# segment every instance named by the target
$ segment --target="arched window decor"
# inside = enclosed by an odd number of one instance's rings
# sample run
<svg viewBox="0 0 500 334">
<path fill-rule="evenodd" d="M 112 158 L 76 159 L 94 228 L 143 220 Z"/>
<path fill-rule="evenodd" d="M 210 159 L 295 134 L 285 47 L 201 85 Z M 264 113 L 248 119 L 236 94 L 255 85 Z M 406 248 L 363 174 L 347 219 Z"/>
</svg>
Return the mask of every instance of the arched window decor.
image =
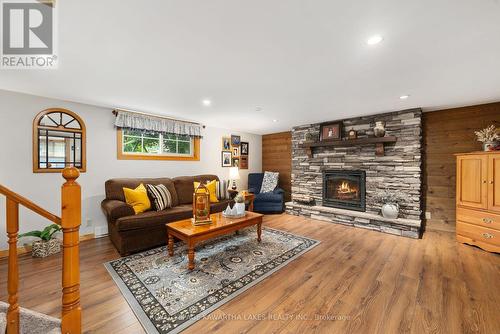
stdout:
<svg viewBox="0 0 500 334">
<path fill-rule="evenodd" d="M 66 167 L 74 166 L 82 172 L 86 172 L 86 152 L 85 148 L 86 138 L 85 125 L 81 118 L 72 111 L 60 108 L 45 109 L 35 117 L 33 124 L 33 172 L 37 173 L 50 172 L 59 172 Z"/>
</svg>

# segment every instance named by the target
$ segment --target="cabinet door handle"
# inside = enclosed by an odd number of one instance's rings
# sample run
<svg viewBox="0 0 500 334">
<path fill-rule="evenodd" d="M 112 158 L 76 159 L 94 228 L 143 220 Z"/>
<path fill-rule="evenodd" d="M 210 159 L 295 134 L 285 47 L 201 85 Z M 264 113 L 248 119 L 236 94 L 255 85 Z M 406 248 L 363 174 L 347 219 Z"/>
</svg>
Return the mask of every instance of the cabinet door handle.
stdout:
<svg viewBox="0 0 500 334">
<path fill-rule="evenodd" d="M 489 233 L 483 233 L 482 236 L 487 239 L 490 239 L 494 237 L 495 236 Z"/>
<path fill-rule="evenodd" d="M 495 182 L 492 180 L 491 179 L 490 184 L 493 184 Z"/>
<path fill-rule="evenodd" d="M 485 180 L 483 180 L 483 184 L 486 184 L 488 182 Z"/>
</svg>

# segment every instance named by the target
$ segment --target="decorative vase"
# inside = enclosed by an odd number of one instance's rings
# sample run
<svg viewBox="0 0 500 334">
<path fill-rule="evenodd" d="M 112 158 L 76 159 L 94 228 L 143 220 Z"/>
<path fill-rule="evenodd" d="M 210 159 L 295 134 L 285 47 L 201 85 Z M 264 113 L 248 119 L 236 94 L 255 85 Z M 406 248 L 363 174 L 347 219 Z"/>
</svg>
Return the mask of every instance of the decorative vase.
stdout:
<svg viewBox="0 0 500 334">
<path fill-rule="evenodd" d="M 60 252 L 61 248 L 61 243 L 59 239 L 54 239 L 47 241 L 45 241 L 41 240 L 33 242 L 32 247 L 32 257 L 43 258 Z"/>
<path fill-rule="evenodd" d="M 382 212 L 382 216 L 385 218 L 394 219 L 398 218 L 399 212 L 399 204 L 387 203 L 383 205 L 381 210 Z"/>
<path fill-rule="evenodd" d="M 486 151 L 491 151 L 495 148 L 496 144 L 496 142 L 488 141 L 490 142 L 483 142 L 483 150 Z"/>
<path fill-rule="evenodd" d="M 384 137 L 385 135 L 385 126 L 383 121 L 376 121 L 376 124 L 373 130 L 374 130 L 374 133 L 375 137 Z"/>
<path fill-rule="evenodd" d="M 241 215 L 245 213 L 245 203 L 235 203 L 234 206 L 236 209 L 238 215 Z"/>
</svg>

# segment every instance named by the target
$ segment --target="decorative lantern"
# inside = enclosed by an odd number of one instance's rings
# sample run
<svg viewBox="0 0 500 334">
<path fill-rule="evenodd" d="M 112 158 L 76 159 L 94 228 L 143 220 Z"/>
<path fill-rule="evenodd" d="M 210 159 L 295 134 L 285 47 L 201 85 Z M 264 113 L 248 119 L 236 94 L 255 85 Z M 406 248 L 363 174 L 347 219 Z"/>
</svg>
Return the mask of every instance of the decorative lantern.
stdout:
<svg viewBox="0 0 500 334">
<path fill-rule="evenodd" d="M 192 220 L 194 225 L 198 225 L 207 224 L 211 223 L 210 214 L 210 206 L 209 191 L 205 185 L 200 182 L 200 183 L 193 193 L 193 218 Z"/>
</svg>

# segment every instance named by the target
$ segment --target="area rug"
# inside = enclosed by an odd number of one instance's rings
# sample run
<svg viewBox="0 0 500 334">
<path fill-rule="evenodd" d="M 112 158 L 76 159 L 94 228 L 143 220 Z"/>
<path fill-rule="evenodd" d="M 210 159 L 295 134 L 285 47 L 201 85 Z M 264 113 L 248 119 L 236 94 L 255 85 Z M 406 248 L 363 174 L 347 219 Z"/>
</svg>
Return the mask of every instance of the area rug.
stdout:
<svg viewBox="0 0 500 334">
<path fill-rule="evenodd" d="M 257 242 L 255 227 L 242 230 L 238 233 L 220 237 L 197 245 L 195 249 L 195 270 L 188 271 L 187 249 L 184 243 L 179 242 L 174 245 L 174 256 L 169 256 L 166 247 L 161 247 L 105 263 L 107 269 L 147 333 L 178 333 L 288 264 L 288 263 L 319 244 L 319 241 L 278 230 L 263 227 L 261 243 Z"/>
</svg>

